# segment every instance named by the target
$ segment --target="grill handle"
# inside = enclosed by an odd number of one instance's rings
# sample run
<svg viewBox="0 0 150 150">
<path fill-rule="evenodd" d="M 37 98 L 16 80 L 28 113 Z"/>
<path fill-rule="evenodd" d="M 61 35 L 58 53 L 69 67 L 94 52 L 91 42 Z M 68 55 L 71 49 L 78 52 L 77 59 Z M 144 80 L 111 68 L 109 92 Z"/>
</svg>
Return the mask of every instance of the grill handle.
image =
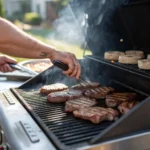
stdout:
<svg viewBox="0 0 150 150">
<path fill-rule="evenodd" d="M 56 60 L 54 60 L 53 63 L 54 65 L 63 70 L 66 71 L 69 69 L 68 65 L 60 61 Z"/>
</svg>

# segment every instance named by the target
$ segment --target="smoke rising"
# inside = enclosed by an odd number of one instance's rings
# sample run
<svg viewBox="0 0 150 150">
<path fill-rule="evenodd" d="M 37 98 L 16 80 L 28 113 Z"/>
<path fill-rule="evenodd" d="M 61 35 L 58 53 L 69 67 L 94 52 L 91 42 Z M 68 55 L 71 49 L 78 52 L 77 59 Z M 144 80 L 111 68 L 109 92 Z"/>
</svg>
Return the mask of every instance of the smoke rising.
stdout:
<svg viewBox="0 0 150 150">
<path fill-rule="evenodd" d="M 76 18 L 72 9 L 70 5 L 69 5 L 59 13 L 59 18 L 53 22 L 53 26 L 54 32 L 51 33 L 48 37 L 49 39 L 60 40 L 64 42 L 79 45 L 83 45 L 81 44 L 85 41 L 82 29 L 81 28 L 83 19 L 84 13 L 80 11 L 78 18 Z"/>
<path fill-rule="evenodd" d="M 64 42 L 69 43 L 76 44 L 80 46 L 86 42 L 87 42 L 88 46 L 94 53 L 94 55 L 99 55 L 104 54 L 104 51 L 113 50 L 117 49 L 116 42 L 113 40 L 117 38 L 120 39 L 117 34 L 116 32 L 116 28 L 113 23 L 112 20 L 114 16 L 115 10 L 128 1 L 124 0 L 117 1 L 115 0 L 72 0 L 70 4 L 63 10 L 59 13 L 59 18 L 53 22 L 53 26 L 54 30 L 48 37 L 49 39 L 60 40 Z M 45 76 L 48 84 L 51 78 L 52 83 L 53 82 L 62 81 L 60 82 L 67 83 L 68 85 L 68 80 L 72 80 L 73 79 L 68 79 L 68 77 L 64 77 L 59 70 L 59 74 L 57 74 L 57 77 L 52 75 L 53 76 L 50 75 L 54 72 L 46 72 L 46 73 L 43 78 L 45 81 Z M 84 63 L 84 60 L 82 63 L 83 68 L 82 71 L 85 79 L 87 80 L 91 80 L 88 76 L 91 70 L 88 64 Z"/>
</svg>

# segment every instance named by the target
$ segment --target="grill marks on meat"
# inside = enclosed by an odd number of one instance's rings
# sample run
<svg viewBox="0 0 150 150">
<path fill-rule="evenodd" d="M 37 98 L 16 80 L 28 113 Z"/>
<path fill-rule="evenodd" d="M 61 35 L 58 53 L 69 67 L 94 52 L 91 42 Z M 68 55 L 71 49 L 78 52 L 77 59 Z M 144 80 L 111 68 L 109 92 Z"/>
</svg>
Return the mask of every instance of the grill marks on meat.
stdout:
<svg viewBox="0 0 150 150">
<path fill-rule="evenodd" d="M 89 97 L 98 99 L 105 98 L 107 94 L 108 94 L 114 91 L 114 89 L 110 87 L 97 87 L 99 88 L 90 89 L 85 92 L 85 96 L 88 96 Z"/>
<path fill-rule="evenodd" d="M 107 95 L 106 98 L 106 105 L 109 107 L 115 107 L 119 105 L 124 102 L 129 101 L 131 101 L 135 99 L 136 97 L 136 93 L 112 93 L 114 94 Z"/>
<path fill-rule="evenodd" d="M 129 112 L 135 105 L 139 104 L 139 101 L 133 101 L 131 102 L 125 102 L 118 106 L 118 108 L 121 113 L 121 114 L 125 114 Z"/>
<path fill-rule="evenodd" d="M 89 88 L 96 88 L 96 87 L 99 87 L 101 85 L 98 82 L 88 82 L 87 84 L 83 84 L 82 82 L 81 85 L 80 84 L 76 84 L 76 85 L 72 86 L 72 89 L 82 89 L 82 90 L 89 89 Z M 83 89 L 83 88 L 85 88 Z M 81 86 L 82 85 L 82 86 Z"/>
<path fill-rule="evenodd" d="M 66 90 L 64 91 L 52 93 L 51 92 L 48 96 L 48 102 L 56 103 L 67 102 L 65 101 L 69 100 L 82 97 L 83 96 L 83 92 L 80 90 Z"/>
<path fill-rule="evenodd" d="M 55 83 L 57 84 L 46 85 L 40 88 L 40 93 L 44 94 L 48 94 L 53 92 L 62 91 L 68 89 L 68 88 L 69 87 L 64 84 L 60 83 Z"/>
<path fill-rule="evenodd" d="M 65 109 L 66 112 L 73 112 L 75 110 L 82 109 L 88 107 L 95 106 L 97 103 L 95 99 L 91 99 L 87 97 L 81 97 L 79 98 L 70 100 L 66 102 Z"/>
<path fill-rule="evenodd" d="M 83 120 L 88 120 L 96 124 L 97 124 L 105 120 L 112 121 L 114 121 L 118 116 L 118 111 L 115 110 L 111 108 L 94 107 L 88 107 L 90 108 L 84 108 L 77 110 L 73 111 L 74 116 L 78 118 L 85 119 Z"/>
</svg>

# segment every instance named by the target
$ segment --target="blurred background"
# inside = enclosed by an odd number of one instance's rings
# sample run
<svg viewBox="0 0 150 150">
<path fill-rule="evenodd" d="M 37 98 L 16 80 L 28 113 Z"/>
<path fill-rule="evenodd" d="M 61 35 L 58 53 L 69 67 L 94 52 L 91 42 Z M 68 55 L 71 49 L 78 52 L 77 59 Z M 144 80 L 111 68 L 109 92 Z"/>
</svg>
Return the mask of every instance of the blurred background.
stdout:
<svg viewBox="0 0 150 150">
<path fill-rule="evenodd" d="M 75 54 L 77 58 L 82 58 L 83 56 L 83 51 L 86 47 L 86 45 L 84 37 L 84 28 L 86 27 L 86 23 L 84 21 L 85 14 L 80 13 L 80 16 L 75 16 L 70 5 L 70 0 L 0 0 L 0 16 L 5 18 L 9 20 L 17 26 L 22 30 L 23 30 L 34 37 L 48 44 L 50 44 L 54 46 L 58 49 L 71 52 Z M 19 62 L 22 61 L 27 60 L 24 58 L 16 58 Z"/>
</svg>

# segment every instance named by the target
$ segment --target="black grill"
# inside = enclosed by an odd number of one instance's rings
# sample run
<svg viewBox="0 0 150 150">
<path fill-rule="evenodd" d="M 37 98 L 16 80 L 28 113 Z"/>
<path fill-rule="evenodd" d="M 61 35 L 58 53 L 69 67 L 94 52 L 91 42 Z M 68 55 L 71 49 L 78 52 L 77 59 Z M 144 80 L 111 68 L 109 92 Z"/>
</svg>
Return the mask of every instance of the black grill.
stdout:
<svg viewBox="0 0 150 150">
<path fill-rule="evenodd" d="M 61 150 L 63 148 L 61 147 L 70 146 L 64 149 L 69 149 L 71 145 L 71 147 L 75 145 L 82 145 L 89 140 L 100 133 L 106 128 L 114 122 L 110 122 L 106 121 L 100 124 L 96 125 L 87 121 L 75 118 L 72 114 L 65 113 L 64 109 L 65 104 L 56 104 L 48 103 L 46 98 L 47 97 L 42 95 L 37 92 L 34 92 L 17 89 L 17 91 L 24 99 L 33 109 L 36 114 L 35 120 L 38 116 L 40 119 L 45 125 L 49 129 L 50 129 L 48 134 L 47 130 L 46 133 L 52 140 L 55 134 L 55 138 L 54 142 L 57 147 L 58 145 Z M 102 100 L 99 104 L 100 106 L 104 106 L 104 100 Z M 52 137 L 51 132 L 54 134 Z M 61 145 L 59 145 L 60 143 L 61 141 Z"/>
<path fill-rule="evenodd" d="M 147 129 L 147 122 L 141 118 L 140 122 L 141 126 L 131 126 L 126 122 L 132 122 L 133 120 L 139 124 L 138 120 L 135 121 L 134 119 L 146 111 L 139 111 L 137 114 L 136 109 L 138 108 L 132 109 L 133 113 L 122 116 L 118 121 L 114 122 L 105 121 L 97 125 L 94 124 L 89 121 L 87 121 L 75 118 L 71 113 L 65 113 L 65 104 L 55 104 L 47 102 L 47 96 L 39 93 L 39 88 L 43 85 L 48 84 L 52 84 L 58 82 L 64 83 L 71 86 L 76 84 L 75 80 L 67 77 L 61 74 L 61 70 L 54 67 L 51 67 L 44 72 L 40 74 L 34 78 L 28 81 L 17 89 L 12 89 L 12 91 L 18 99 L 31 115 L 37 123 L 57 148 L 60 149 L 67 150 L 74 149 L 93 144 L 101 142 L 108 139 L 126 135 L 137 132 L 141 129 Z M 135 92 L 139 95 L 137 100 L 144 100 L 148 95 L 150 86 L 149 85 L 149 71 L 143 73 L 143 71 L 138 69 L 136 65 L 126 65 L 120 64 L 116 62 L 112 63 L 109 61 L 100 58 L 98 59 L 95 57 L 88 57 L 87 55 L 86 59 L 81 60 L 82 68 L 82 77 L 87 77 L 92 81 L 100 82 L 102 86 L 105 85 L 113 87 L 118 92 Z M 105 100 L 98 100 L 99 103 L 98 106 L 105 107 Z M 144 103 L 141 102 L 141 107 L 145 107 Z M 117 129 L 118 124 L 122 130 Z M 126 117 L 130 115 L 130 118 Z M 32 107 L 32 109 L 29 108 Z"/>
</svg>

